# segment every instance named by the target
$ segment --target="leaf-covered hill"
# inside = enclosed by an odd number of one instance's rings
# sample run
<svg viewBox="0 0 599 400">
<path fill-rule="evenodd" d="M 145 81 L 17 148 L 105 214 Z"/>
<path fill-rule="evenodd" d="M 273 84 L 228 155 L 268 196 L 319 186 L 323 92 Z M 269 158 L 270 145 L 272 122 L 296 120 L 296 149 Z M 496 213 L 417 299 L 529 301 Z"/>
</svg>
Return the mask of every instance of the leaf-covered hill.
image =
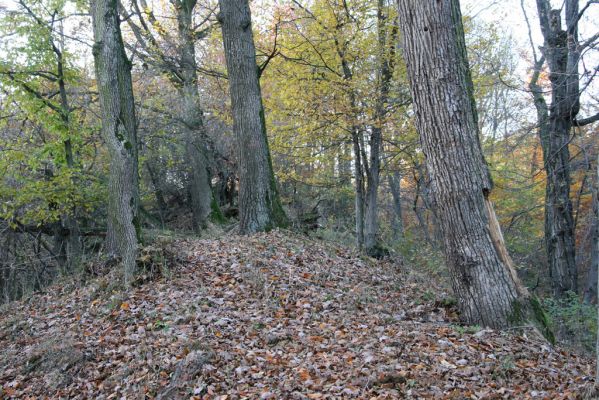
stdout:
<svg viewBox="0 0 599 400">
<path fill-rule="evenodd" d="M 349 251 L 279 232 L 248 237 L 229 236 L 216 240 L 178 241 L 170 249 L 181 252 L 184 262 L 164 276 L 139 284 L 128 292 L 112 291 L 108 275 L 78 289 L 62 290 L 57 286 L 42 295 L 4 306 L 0 321 L 0 398 L 22 398 L 135 399 L 152 398 L 217 399 L 446 398 L 450 399 L 525 398 L 553 399 L 576 398 L 588 384 L 594 370 L 593 362 L 547 345 L 533 333 L 518 335 L 459 327 L 451 310 L 423 294 L 431 283 L 415 277 L 393 263 L 362 260 Z"/>
</svg>

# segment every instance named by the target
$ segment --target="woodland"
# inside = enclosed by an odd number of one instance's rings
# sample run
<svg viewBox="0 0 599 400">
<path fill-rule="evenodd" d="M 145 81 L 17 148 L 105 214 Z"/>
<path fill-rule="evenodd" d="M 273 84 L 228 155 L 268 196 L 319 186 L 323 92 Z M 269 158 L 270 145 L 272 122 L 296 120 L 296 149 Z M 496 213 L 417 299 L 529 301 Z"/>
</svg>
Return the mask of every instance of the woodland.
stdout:
<svg viewBox="0 0 599 400">
<path fill-rule="evenodd" d="M 435 0 L 0 0 L 0 398 L 46 399 L 338 399 L 343 398 L 550 399 L 599 398 L 598 272 L 599 266 L 599 1 L 595 0 Z"/>
</svg>

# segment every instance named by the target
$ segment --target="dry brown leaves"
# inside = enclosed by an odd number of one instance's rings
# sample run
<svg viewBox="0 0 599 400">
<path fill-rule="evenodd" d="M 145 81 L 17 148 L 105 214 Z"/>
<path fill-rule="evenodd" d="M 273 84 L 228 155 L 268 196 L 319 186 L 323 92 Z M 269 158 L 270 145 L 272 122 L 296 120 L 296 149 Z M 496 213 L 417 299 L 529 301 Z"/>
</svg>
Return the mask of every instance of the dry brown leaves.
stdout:
<svg viewBox="0 0 599 400">
<path fill-rule="evenodd" d="M 187 256 L 187 263 L 168 276 L 131 289 L 128 293 L 107 293 L 103 285 L 93 284 L 64 294 L 58 289 L 6 307 L 0 317 L 0 397 L 41 399 L 72 398 L 118 399 L 169 398 L 202 399 L 384 399 L 407 398 L 484 399 L 522 398 L 557 399 L 578 397 L 595 369 L 591 361 L 548 346 L 533 335 L 513 335 L 485 330 L 470 334 L 456 328 L 451 312 L 420 300 L 424 288 L 392 264 L 358 259 L 348 250 L 336 248 L 290 234 L 276 232 L 248 237 L 229 236 L 218 240 L 181 241 L 176 244 Z"/>
</svg>

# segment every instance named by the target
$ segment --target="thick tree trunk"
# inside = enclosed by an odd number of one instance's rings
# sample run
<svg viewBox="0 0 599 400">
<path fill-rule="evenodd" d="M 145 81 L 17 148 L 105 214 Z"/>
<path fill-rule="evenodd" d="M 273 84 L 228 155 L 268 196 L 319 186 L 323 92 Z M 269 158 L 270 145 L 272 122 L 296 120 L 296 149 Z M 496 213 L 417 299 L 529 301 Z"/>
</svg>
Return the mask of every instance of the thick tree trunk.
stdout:
<svg viewBox="0 0 599 400">
<path fill-rule="evenodd" d="M 91 6 L 94 40 L 93 52 L 101 110 L 103 136 L 110 154 L 110 172 L 108 190 L 108 234 L 116 247 L 118 254 L 123 260 L 125 282 L 129 283 L 134 272 L 140 235 L 139 216 L 138 157 L 135 112 L 131 76 L 131 65 L 125 53 L 120 30 L 116 0 L 92 0 Z"/>
<path fill-rule="evenodd" d="M 191 199 L 194 231 L 199 232 L 206 227 L 206 223 L 212 212 L 212 208 L 218 206 L 214 199 L 210 182 L 211 178 L 208 169 L 208 159 L 206 155 L 205 139 L 206 135 L 203 118 L 203 111 L 200 104 L 200 98 L 198 87 L 197 65 L 195 51 L 194 28 L 192 24 L 193 10 L 197 2 L 196 0 L 182 0 L 177 2 L 177 15 L 179 38 L 180 75 L 182 82 L 180 90 L 182 105 L 180 109 L 180 119 L 185 137 L 186 149 L 186 154 L 191 172 L 188 187 Z M 214 212 L 219 214 L 218 209 Z"/>
<path fill-rule="evenodd" d="M 264 111 L 262 103 L 251 23 L 251 18 L 248 0 L 219 0 L 220 10 L 219 18 L 221 22 L 225 55 L 227 67 L 235 135 L 237 140 L 240 182 L 239 197 L 240 221 L 240 232 L 244 234 L 267 230 L 287 224 L 287 219 L 280 202 L 273 171 L 266 131 Z"/>
<path fill-rule="evenodd" d="M 541 28 L 544 38 L 543 54 L 548 64 L 550 72 L 549 76 L 552 91 L 548 119 L 539 121 L 540 127 L 539 132 L 547 178 L 545 202 L 545 243 L 552 283 L 555 295 L 562 296 L 568 291 L 577 292 L 578 286 L 577 268 L 575 258 L 575 239 L 573 209 L 570 197 L 571 178 L 570 174 L 569 151 L 570 131 L 579 109 L 579 92 L 578 61 L 579 57 L 577 25 L 578 17 L 578 0 L 566 0 L 566 16 L 567 30 L 561 28 L 561 10 L 550 10 L 549 0 L 537 0 L 537 6 Z"/>
<path fill-rule="evenodd" d="M 506 249 L 496 217 L 488 197 L 492 185 L 479 140 L 472 86 L 466 54 L 459 2 L 455 0 L 424 1 L 418 0 L 400 0 L 398 5 L 404 52 L 416 115 L 416 123 L 425 155 L 444 243 L 444 252 L 462 320 L 467 323 L 500 328 L 518 324 L 531 318 L 533 306 L 526 289 L 520 284 Z"/>
</svg>

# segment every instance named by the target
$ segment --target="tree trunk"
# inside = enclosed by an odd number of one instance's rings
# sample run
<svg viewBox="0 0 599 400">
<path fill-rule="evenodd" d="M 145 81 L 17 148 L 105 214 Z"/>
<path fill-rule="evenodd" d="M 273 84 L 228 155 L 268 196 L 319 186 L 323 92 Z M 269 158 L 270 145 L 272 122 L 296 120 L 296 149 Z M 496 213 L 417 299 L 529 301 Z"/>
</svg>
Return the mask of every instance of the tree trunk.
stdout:
<svg viewBox="0 0 599 400">
<path fill-rule="evenodd" d="M 579 92 L 578 61 L 579 57 L 577 25 L 578 17 L 578 0 L 566 0 L 566 16 L 567 30 L 561 30 L 561 10 L 551 10 L 549 0 L 537 0 L 539 19 L 544 39 L 543 55 L 547 61 L 550 70 L 549 79 L 551 83 L 551 102 L 548 119 L 539 122 L 546 125 L 539 129 L 545 168 L 547 176 L 545 202 L 545 243 L 552 283 L 555 295 L 562 296 L 568 291 L 577 292 L 578 286 L 577 268 L 575 258 L 575 239 L 573 211 L 570 195 L 571 178 L 570 174 L 569 151 L 570 131 L 579 109 Z"/>
<path fill-rule="evenodd" d="M 108 148 L 110 156 L 110 172 L 108 190 L 108 234 L 114 241 L 117 251 L 123 262 L 125 282 L 129 284 L 135 269 L 135 262 L 140 239 L 138 169 L 138 157 L 135 112 L 131 76 L 131 65 L 125 53 L 120 30 L 116 0 L 92 0 L 91 11 L 93 24 L 94 42 L 93 51 L 101 111 L 103 137 Z"/>
<path fill-rule="evenodd" d="M 591 252 L 589 269 L 584 290 L 583 297 L 584 302 L 590 304 L 594 302 L 599 303 L 598 293 L 599 265 L 599 201 L 598 197 L 599 179 L 599 173 L 598 173 L 596 185 L 598 185 L 593 191 L 592 202 L 593 200 L 593 220 L 591 228 Z"/>
<path fill-rule="evenodd" d="M 235 135 L 237 140 L 240 182 L 239 197 L 240 223 L 240 233 L 244 234 L 269 230 L 277 226 L 287 225 L 287 219 L 280 202 L 273 171 L 266 131 L 264 111 L 262 103 L 251 23 L 251 18 L 248 0 L 219 0 L 220 10 L 219 19 L 221 23 L 227 68 Z"/>
<path fill-rule="evenodd" d="M 539 311 L 538 303 L 531 300 L 527 291 L 520 283 L 506 249 L 494 211 L 488 198 L 492 185 L 478 137 L 477 119 L 458 0 L 423 1 L 419 0 L 400 0 L 398 6 L 404 52 L 416 116 L 416 125 L 419 132 L 433 191 L 435 203 L 443 237 L 445 257 L 458 303 L 461 318 L 465 323 L 500 328 L 516 325 L 535 317 L 531 311 Z"/>
<path fill-rule="evenodd" d="M 388 176 L 388 181 L 390 189 L 392 195 L 393 205 L 393 218 L 392 222 L 393 240 L 397 241 L 403 238 L 403 221 L 401 201 L 401 178 L 400 174 L 396 171 L 394 171 L 393 174 Z"/>
<path fill-rule="evenodd" d="M 364 180 L 363 167 L 359 137 L 362 133 L 356 128 L 353 129 L 352 137 L 354 156 L 355 194 L 355 214 L 356 246 L 360 251 L 364 246 L 364 200 L 365 195 L 364 192 Z"/>
<path fill-rule="evenodd" d="M 370 146 L 370 160 L 367 175 L 366 207 L 364 240 L 367 253 L 371 253 L 377 246 L 378 218 L 378 191 L 380 180 L 380 160 L 382 148 L 382 140 L 383 128 L 387 112 L 386 106 L 388 101 L 389 90 L 394 68 L 395 44 L 397 33 L 397 26 L 389 26 L 387 11 L 383 0 L 378 0 L 377 7 L 378 62 L 377 73 L 377 95 L 374 112 L 374 125 L 371 129 Z"/>
<path fill-rule="evenodd" d="M 211 184 L 211 179 L 208 169 L 208 161 L 205 142 L 206 133 L 204 125 L 203 111 L 200 104 L 200 96 L 198 90 L 197 64 L 195 50 L 194 29 L 192 22 L 193 10 L 197 2 L 196 0 L 182 0 L 173 2 L 176 3 L 179 38 L 179 47 L 180 75 L 182 82 L 180 93 L 182 104 L 180 111 L 180 119 L 184 134 L 186 146 L 186 154 L 191 171 L 188 187 L 191 199 L 194 230 L 198 233 L 206 227 L 207 221 L 215 206 L 215 213 L 219 214 L 218 205 L 214 200 Z"/>
<path fill-rule="evenodd" d="M 75 206 L 71 211 L 73 213 L 62 216 L 62 223 L 68 232 L 68 237 L 65 244 L 67 257 L 67 264 L 69 269 L 72 269 L 78 262 L 82 252 L 81 234 L 77 218 L 77 210 Z M 71 109 L 69 104 L 65 81 L 64 68 L 63 51 L 53 44 L 53 48 L 57 59 L 57 71 L 60 99 L 61 118 L 70 137 L 70 115 Z M 65 157 L 67 166 L 70 170 L 74 169 L 75 165 L 71 140 L 69 136 L 62 145 L 64 145 Z"/>
<path fill-rule="evenodd" d="M 165 223 L 165 219 L 167 212 L 167 205 L 161 183 L 158 178 L 156 171 L 153 165 L 151 160 L 147 160 L 145 164 L 147 169 L 150 180 L 154 189 L 154 192 L 162 229 L 164 229 Z"/>
<path fill-rule="evenodd" d="M 599 385 L 599 327 L 596 330 L 596 367 L 595 386 Z M 599 153 L 597 159 L 597 167 L 596 174 L 598 195 L 595 198 L 595 202 L 594 206 L 597 211 L 596 215 L 599 219 Z M 599 256 L 599 239 L 594 243 L 596 252 Z M 595 235 L 596 238 L 599 237 L 599 223 L 597 223 Z M 598 320 L 599 322 L 599 297 L 597 300 Z M 599 288 L 599 274 L 597 274 L 597 278 L 596 287 Z M 595 263 L 594 267 L 596 271 L 599 270 L 599 265 Z M 599 258 L 592 261 L 599 263 Z"/>
</svg>

